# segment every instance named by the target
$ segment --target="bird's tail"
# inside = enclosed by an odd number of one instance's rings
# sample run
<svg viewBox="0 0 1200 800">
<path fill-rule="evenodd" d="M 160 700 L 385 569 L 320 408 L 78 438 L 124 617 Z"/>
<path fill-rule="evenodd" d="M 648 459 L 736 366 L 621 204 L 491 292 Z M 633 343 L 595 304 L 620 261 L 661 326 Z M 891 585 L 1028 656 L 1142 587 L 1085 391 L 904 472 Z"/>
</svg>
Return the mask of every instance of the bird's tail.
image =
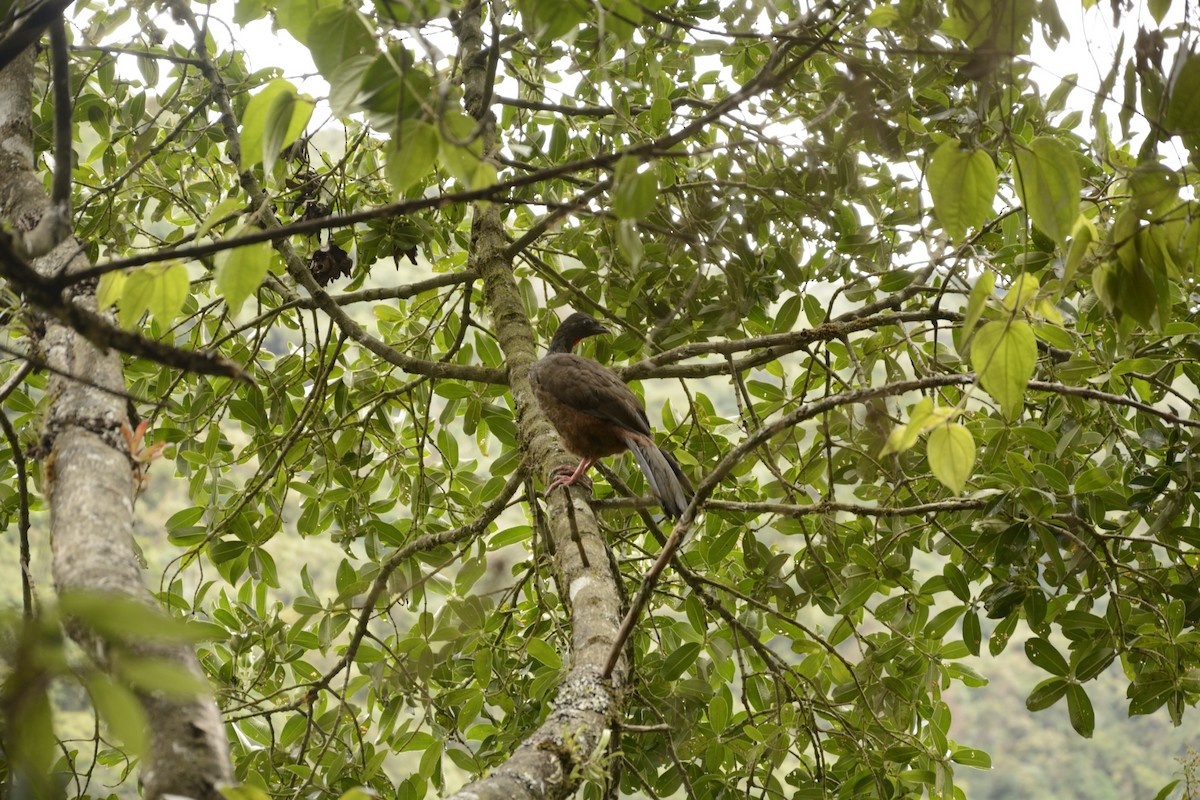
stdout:
<svg viewBox="0 0 1200 800">
<path fill-rule="evenodd" d="M 688 505 L 694 493 L 693 489 L 677 461 L 667 452 L 656 446 L 653 441 L 639 440 L 631 436 L 626 441 L 649 484 L 652 492 L 659 501 L 665 514 L 672 519 L 677 519 Z"/>
</svg>

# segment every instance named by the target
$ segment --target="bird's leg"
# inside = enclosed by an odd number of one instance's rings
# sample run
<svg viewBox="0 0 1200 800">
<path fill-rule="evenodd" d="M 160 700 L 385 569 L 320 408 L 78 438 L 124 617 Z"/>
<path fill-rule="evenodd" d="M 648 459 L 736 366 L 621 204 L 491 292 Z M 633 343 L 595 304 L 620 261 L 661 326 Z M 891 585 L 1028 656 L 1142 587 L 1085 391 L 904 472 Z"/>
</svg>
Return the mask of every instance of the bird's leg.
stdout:
<svg viewBox="0 0 1200 800">
<path fill-rule="evenodd" d="M 574 470 L 567 466 L 559 466 L 552 470 L 551 474 L 556 476 L 546 489 L 545 493 L 546 497 L 555 489 L 561 486 L 569 486 L 577 483 L 590 492 L 591 488 L 591 480 L 585 474 L 595 462 L 595 459 L 588 459 L 584 458 Z"/>
</svg>

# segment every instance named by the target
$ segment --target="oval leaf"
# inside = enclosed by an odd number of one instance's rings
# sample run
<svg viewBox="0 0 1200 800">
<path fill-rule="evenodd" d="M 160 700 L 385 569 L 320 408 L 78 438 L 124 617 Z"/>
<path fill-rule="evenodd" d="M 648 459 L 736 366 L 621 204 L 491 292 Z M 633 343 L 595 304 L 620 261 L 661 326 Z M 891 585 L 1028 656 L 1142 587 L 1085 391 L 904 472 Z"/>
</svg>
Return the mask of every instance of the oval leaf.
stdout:
<svg viewBox="0 0 1200 800">
<path fill-rule="evenodd" d="M 313 102 L 300 97 L 295 87 L 287 80 L 277 79 L 272 81 L 261 91 L 250 99 L 242 118 L 241 157 L 240 164 L 243 169 L 247 169 L 260 162 L 264 164 L 264 172 L 269 173 L 283 147 L 300 136 L 307 124 L 313 110 Z"/>
<path fill-rule="evenodd" d="M 441 144 L 436 128 L 423 121 L 412 119 L 402 120 L 392 141 L 392 145 L 387 151 L 386 174 L 397 196 L 422 179 L 433 172 L 436 158 Z"/>
<path fill-rule="evenodd" d="M 1070 150 L 1058 140 L 1047 137 L 1038 137 L 1028 147 L 1016 151 L 1016 188 L 1030 218 L 1035 225 L 1060 244 L 1065 243 L 1079 215 L 1079 204 L 1081 181 L 1078 167 Z"/>
<path fill-rule="evenodd" d="M 1070 684 L 1067 690 L 1068 713 L 1072 726 L 1078 734 L 1086 738 L 1091 738 L 1093 734 L 1095 721 L 1094 712 L 1090 699 L 1081 685 L 1077 684 Z"/>
<path fill-rule="evenodd" d="M 1054 675 L 1061 676 L 1067 675 L 1070 670 L 1066 660 L 1048 640 L 1040 637 L 1036 637 L 1026 641 L 1025 648 L 1027 656 L 1031 662 L 1040 668 Z"/>
<path fill-rule="evenodd" d="M 657 199 L 658 185 L 656 175 L 650 170 L 639 173 L 630 173 L 622 179 L 616 188 L 613 204 L 613 211 L 619 219 L 640 219 L 647 215 L 654 207 Z"/>
<path fill-rule="evenodd" d="M 976 454 L 973 436 L 966 427 L 958 423 L 949 423 L 934 429 L 930 434 L 927 445 L 927 455 L 931 471 L 940 482 L 955 493 L 960 493 L 971 474 L 975 461 Z"/>
<path fill-rule="evenodd" d="M 937 216 L 953 242 L 961 241 L 969 229 L 980 227 L 987 217 L 998 188 L 996 169 L 990 156 L 982 150 L 963 150 L 958 140 L 945 141 L 934 153 L 926 175 Z"/>
<path fill-rule="evenodd" d="M 231 315 L 236 315 L 247 297 L 258 289 L 267 273 L 271 259 L 271 246 L 268 241 L 235 248 L 218 255 L 215 273 L 215 286 L 217 291 L 224 296 Z"/>
<path fill-rule="evenodd" d="M 1036 365 L 1037 353 L 1036 339 L 1031 327 L 1023 321 L 993 321 L 983 326 L 977 333 L 971 347 L 971 361 L 984 389 L 999 402 L 1005 415 L 1013 419 L 1020 411 L 1025 389 Z"/>
</svg>

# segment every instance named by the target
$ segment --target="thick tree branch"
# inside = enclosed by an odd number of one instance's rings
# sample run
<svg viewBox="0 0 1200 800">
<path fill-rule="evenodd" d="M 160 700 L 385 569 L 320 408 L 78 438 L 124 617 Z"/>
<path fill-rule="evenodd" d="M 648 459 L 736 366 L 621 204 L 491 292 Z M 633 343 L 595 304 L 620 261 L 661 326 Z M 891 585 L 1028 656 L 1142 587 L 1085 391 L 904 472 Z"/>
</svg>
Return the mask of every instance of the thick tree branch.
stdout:
<svg viewBox="0 0 1200 800">
<path fill-rule="evenodd" d="M 42 34 L 57 20 L 61 20 L 65 10 L 72 4 L 73 0 L 45 0 L 35 5 L 7 35 L 0 39 L 0 70 L 2 70 L 41 38 Z"/>
<path fill-rule="evenodd" d="M 42 486 L 49 508 L 54 580 L 59 596 L 111 596 L 118 602 L 129 599 L 156 608 L 145 587 L 133 540 L 132 492 L 135 485 L 127 446 L 118 431 L 126 416 L 121 363 L 115 352 L 104 352 L 74 326 L 107 332 L 107 323 L 96 327 L 97 312 L 84 306 L 89 297 L 67 302 L 37 278 L 83 266 L 73 236 L 36 263 L 36 272 L 4 246 L 0 269 L 34 296 L 28 298 L 57 314 L 48 319 L 38 345 L 51 370 L 41 442 L 48 449 Z M 153 731 L 141 773 L 145 796 L 154 800 L 169 794 L 214 800 L 220 797 L 217 787 L 233 777 L 224 729 L 212 697 L 171 695 L 132 686 Z M 32 132 L 33 56 L 29 51 L 10 61 L 0 75 L 0 213 L 11 219 L 44 215 L 51 205 L 34 170 Z M 199 683 L 205 678 L 190 644 L 151 639 L 119 641 L 71 618 L 65 624 L 71 636 L 100 669 L 116 674 L 115 663 L 123 659 L 164 661 Z M 78 375 L 78 381 L 61 375 Z"/>
</svg>

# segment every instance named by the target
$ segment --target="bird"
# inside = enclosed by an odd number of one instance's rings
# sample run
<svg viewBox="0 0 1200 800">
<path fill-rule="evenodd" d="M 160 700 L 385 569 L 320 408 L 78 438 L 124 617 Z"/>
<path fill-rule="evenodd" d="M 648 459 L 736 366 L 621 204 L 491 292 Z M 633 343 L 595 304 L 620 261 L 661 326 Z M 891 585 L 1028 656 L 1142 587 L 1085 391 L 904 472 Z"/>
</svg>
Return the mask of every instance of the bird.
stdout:
<svg viewBox="0 0 1200 800">
<path fill-rule="evenodd" d="M 643 405 L 615 372 L 595 361 L 572 352 L 583 338 L 610 333 L 608 329 L 588 314 L 577 311 L 563 320 L 551 340 L 546 355 L 531 366 L 529 378 L 537 402 L 558 433 L 565 448 L 582 459 L 576 468 L 560 467 L 546 494 L 561 486 L 569 486 L 584 478 L 587 470 L 601 458 L 630 450 L 664 512 L 671 520 L 680 517 L 695 493 L 676 459 L 656 444 Z"/>
</svg>

